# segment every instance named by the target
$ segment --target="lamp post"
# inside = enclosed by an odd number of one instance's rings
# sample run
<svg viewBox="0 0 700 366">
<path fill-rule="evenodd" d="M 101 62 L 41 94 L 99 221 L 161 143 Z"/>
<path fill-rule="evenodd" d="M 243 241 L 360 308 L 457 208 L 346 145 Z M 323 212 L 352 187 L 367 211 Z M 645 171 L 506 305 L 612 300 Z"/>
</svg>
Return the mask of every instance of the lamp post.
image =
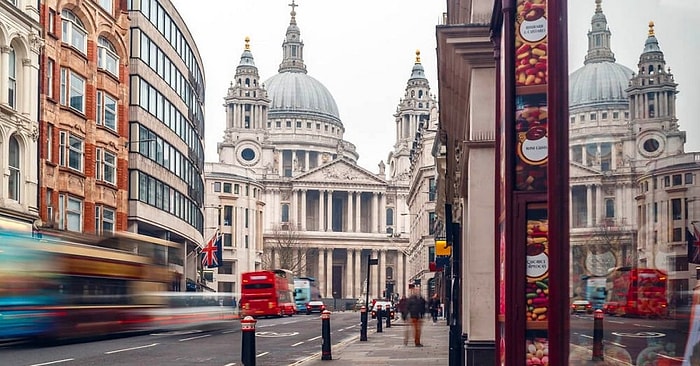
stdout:
<svg viewBox="0 0 700 366">
<path fill-rule="evenodd" d="M 372 265 L 378 265 L 378 258 L 371 259 L 373 258 L 368 258 L 367 273 L 366 293 L 365 304 L 365 311 L 361 312 L 361 335 L 364 334 L 366 335 L 368 323 L 367 314 L 369 310 L 368 302 L 369 296 L 370 271 Z"/>
</svg>

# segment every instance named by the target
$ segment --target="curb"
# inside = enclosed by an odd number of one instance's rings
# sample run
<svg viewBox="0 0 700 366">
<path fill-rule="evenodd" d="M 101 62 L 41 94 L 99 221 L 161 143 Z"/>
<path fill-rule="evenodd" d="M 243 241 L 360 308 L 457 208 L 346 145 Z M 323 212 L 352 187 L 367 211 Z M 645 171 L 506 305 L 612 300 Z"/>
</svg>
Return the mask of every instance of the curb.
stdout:
<svg viewBox="0 0 700 366">
<path fill-rule="evenodd" d="M 348 346 L 350 344 L 359 339 L 359 335 L 354 335 L 344 339 L 332 347 L 332 351 L 341 350 Z M 311 361 L 320 360 L 321 350 L 303 359 L 294 362 L 287 366 L 299 366 Z"/>
</svg>

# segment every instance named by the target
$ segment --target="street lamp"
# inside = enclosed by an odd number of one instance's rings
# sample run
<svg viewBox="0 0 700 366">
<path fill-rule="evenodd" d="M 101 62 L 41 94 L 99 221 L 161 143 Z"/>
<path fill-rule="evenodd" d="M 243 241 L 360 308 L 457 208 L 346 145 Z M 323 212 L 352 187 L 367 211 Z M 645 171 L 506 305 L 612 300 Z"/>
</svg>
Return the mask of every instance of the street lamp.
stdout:
<svg viewBox="0 0 700 366">
<path fill-rule="evenodd" d="M 370 274 L 370 270 L 372 265 L 378 265 L 378 258 L 368 258 L 367 275 L 366 292 L 365 307 L 366 311 L 361 312 L 361 338 L 363 338 L 362 335 L 366 335 L 364 337 L 366 340 L 367 328 L 367 324 L 368 320 L 367 317 L 367 313 L 369 310 L 368 304 L 369 302 L 369 292 Z"/>
</svg>

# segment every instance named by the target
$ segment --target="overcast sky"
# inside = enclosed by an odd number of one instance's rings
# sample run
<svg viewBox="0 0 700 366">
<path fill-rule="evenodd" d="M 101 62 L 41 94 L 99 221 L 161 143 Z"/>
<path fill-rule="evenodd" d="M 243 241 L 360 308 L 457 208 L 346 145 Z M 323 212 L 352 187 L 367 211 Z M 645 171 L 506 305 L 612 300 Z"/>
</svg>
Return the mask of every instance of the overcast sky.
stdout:
<svg viewBox="0 0 700 366">
<path fill-rule="evenodd" d="M 445 0 L 297 0 L 296 16 L 304 46 L 304 59 L 309 74 L 325 85 L 333 95 L 346 131 L 344 138 L 357 146 L 360 165 L 376 173 L 379 160 L 385 160 L 394 143 L 394 112 L 404 92 L 414 62 L 416 49 L 421 49 L 421 59 L 433 93 L 437 95 L 437 83 L 435 27 L 446 9 Z M 251 38 L 251 50 L 263 81 L 275 75 L 282 58 L 282 44 L 290 17 L 289 0 L 172 0 L 186 22 L 196 42 L 204 63 L 206 82 L 206 120 L 205 151 L 206 161 L 217 161 L 216 145 L 222 138 L 224 127 L 223 98 L 240 59 L 246 35 Z M 686 151 L 700 151 L 700 124 L 692 121 L 691 106 L 700 102 L 700 73 L 693 69 L 700 59 L 700 38 L 692 26 L 700 24 L 700 3 L 693 0 L 604 0 L 602 6 L 612 33 L 612 48 L 618 62 L 635 70 L 646 39 L 649 21 L 654 20 L 657 39 L 678 84 L 678 115 L 681 128 L 688 131 Z M 569 42 L 570 72 L 582 66 L 587 44 L 586 36 L 595 7 L 595 0 L 569 0 Z"/>
</svg>

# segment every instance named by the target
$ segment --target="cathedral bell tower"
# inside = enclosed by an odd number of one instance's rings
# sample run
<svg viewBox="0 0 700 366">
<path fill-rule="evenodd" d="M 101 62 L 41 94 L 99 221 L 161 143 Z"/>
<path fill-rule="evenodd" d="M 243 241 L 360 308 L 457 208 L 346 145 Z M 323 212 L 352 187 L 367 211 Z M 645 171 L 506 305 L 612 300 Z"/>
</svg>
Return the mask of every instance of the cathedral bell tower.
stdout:
<svg viewBox="0 0 700 366">
<path fill-rule="evenodd" d="M 420 51 L 416 50 L 415 62 L 405 90 L 405 95 L 400 101 L 395 114 L 395 132 L 396 140 L 393 151 L 389 156 L 389 179 L 409 179 L 411 153 L 418 147 L 413 144 L 418 134 L 425 130 L 435 130 L 437 126 L 430 126 L 431 122 L 437 119 L 430 117 L 436 106 L 436 101 L 430 93 L 430 86 L 420 59 Z"/>
<path fill-rule="evenodd" d="M 219 143 L 217 147 L 220 162 L 255 167 L 260 164 L 262 155 L 262 146 L 266 139 L 265 127 L 270 100 L 264 87 L 260 82 L 260 78 L 250 48 L 250 39 L 245 37 L 245 47 L 235 74 L 234 79 L 231 83 L 224 100 L 224 105 L 226 112 L 226 125 L 223 142 Z"/>
<path fill-rule="evenodd" d="M 685 132 L 679 130 L 676 114 L 676 102 L 677 86 L 670 68 L 666 68 L 665 60 L 654 31 L 654 22 L 649 23 L 648 37 L 638 63 L 638 72 L 631 77 L 627 91 L 629 99 L 631 125 L 636 138 L 637 152 L 646 159 L 653 159 L 683 153 L 685 140 Z"/>
</svg>

